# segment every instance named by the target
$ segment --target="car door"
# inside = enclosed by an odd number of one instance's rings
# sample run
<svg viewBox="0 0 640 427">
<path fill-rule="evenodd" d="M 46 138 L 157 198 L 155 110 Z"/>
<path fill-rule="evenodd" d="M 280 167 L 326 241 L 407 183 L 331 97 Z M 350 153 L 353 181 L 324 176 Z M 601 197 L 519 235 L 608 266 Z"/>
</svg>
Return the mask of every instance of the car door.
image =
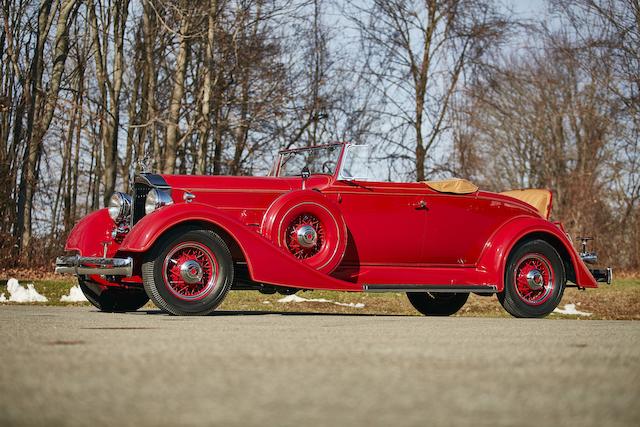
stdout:
<svg viewBox="0 0 640 427">
<path fill-rule="evenodd" d="M 373 183 L 361 181 L 338 181 L 323 192 L 339 204 L 349 231 L 349 241 L 343 265 L 412 265 L 421 264 L 424 259 L 423 248 L 426 223 L 426 212 L 423 194 L 411 187 L 407 188 L 389 183 Z"/>
<path fill-rule="evenodd" d="M 514 215 L 514 209 L 502 203 L 477 194 L 464 195 L 440 193 L 430 190 L 425 198 L 427 211 L 425 239 L 423 254 L 426 263 L 433 266 L 474 266 L 487 241 L 499 226 Z"/>
</svg>

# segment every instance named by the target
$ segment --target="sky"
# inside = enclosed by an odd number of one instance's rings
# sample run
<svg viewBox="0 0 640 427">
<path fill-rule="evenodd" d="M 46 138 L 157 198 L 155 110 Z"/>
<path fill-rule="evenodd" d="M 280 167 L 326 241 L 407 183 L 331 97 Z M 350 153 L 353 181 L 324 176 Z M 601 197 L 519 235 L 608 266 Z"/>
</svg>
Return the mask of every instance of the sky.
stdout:
<svg viewBox="0 0 640 427">
<path fill-rule="evenodd" d="M 545 14 L 547 1 L 545 0 L 502 0 L 503 4 L 508 8 L 513 10 L 519 17 L 524 18 L 535 18 Z"/>
</svg>

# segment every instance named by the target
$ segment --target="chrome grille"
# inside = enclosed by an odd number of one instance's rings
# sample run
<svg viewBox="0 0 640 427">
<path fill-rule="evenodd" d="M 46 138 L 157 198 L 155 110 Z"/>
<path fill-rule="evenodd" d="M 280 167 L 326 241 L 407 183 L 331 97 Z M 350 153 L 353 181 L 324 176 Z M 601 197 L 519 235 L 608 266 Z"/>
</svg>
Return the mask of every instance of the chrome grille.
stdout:
<svg viewBox="0 0 640 427">
<path fill-rule="evenodd" d="M 152 187 L 142 183 L 135 183 L 134 186 L 133 198 L 132 221 L 132 225 L 135 225 L 145 214 L 145 200 L 147 195 L 152 188 Z"/>
</svg>

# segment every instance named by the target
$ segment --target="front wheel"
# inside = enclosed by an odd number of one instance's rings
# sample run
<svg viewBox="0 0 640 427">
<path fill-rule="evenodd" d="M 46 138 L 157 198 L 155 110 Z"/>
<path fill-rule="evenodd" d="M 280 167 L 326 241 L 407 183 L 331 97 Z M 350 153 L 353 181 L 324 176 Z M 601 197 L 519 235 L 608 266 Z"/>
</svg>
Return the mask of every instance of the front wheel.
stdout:
<svg viewBox="0 0 640 427">
<path fill-rule="evenodd" d="M 230 251 L 224 240 L 215 232 L 204 230 L 177 230 L 160 239 L 146 257 L 142 267 L 144 288 L 155 305 L 166 312 L 176 315 L 205 315 L 211 313 L 224 299 L 233 281 L 233 263 Z"/>
<path fill-rule="evenodd" d="M 454 314 L 462 308 L 468 299 L 469 293 L 440 293 L 418 292 L 409 292 L 407 295 L 410 302 L 419 312 L 427 316 L 449 316 Z"/>
<path fill-rule="evenodd" d="M 514 249 L 509 257 L 505 272 L 503 292 L 498 294 L 498 298 L 504 309 L 515 317 L 527 318 L 544 317 L 551 313 L 557 306 L 562 298 L 566 282 L 566 278 L 563 261 L 555 248 L 545 241 L 541 240 L 532 240 L 519 245 Z"/>
</svg>

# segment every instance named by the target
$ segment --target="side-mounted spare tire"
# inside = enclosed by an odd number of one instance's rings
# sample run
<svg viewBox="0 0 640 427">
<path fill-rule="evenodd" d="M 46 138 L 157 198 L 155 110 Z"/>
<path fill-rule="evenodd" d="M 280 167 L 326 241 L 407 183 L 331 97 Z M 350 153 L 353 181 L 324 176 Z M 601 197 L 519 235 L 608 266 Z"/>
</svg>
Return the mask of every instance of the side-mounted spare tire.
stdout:
<svg viewBox="0 0 640 427">
<path fill-rule="evenodd" d="M 339 207 L 336 203 L 328 199 L 319 192 L 311 190 L 301 190 L 285 194 L 274 201 L 265 214 L 261 228 L 262 234 L 284 250 L 312 268 L 327 274 L 331 272 L 339 265 L 342 260 L 346 249 L 348 237 L 346 224 Z"/>
</svg>

